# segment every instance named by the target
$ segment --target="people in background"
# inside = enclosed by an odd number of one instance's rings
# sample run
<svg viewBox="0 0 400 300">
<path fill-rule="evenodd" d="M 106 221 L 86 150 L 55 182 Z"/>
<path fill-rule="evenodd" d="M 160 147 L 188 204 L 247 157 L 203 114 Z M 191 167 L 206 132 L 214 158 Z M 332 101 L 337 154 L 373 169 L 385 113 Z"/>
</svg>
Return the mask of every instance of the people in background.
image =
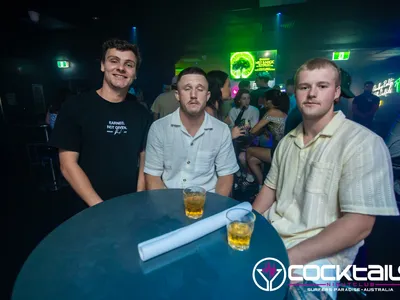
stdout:
<svg viewBox="0 0 400 300">
<path fill-rule="evenodd" d="M 56 95 L 52 100 L 47 112 L 45 123 L 49 125 L 51 129 L 54 129 L 54 127 L 57 117 L 62 105 L 70 94 L 69 89 L 65 88 L 61 88 L 63 89 L 59 89 Z"/>
<path fill-rule="evenodd" d="M 259 122 L 251 130 L 251 134 L 258 135 L 272 134 L 273 144 L 272 148 L 256 147 L 250 147 L 246 153 L 246 158 L 249 171 L 243 184 L 248 185 L 252 183 L 256 180 L 260 188 L 262 187 L 263 177 L 262 167 L 263 163 L 271 163 L 277 145 L 284 135 L 284 128 L 286 119 L 290 104 L 288 95 L 277 90 L 271 89 L 265 93 L 265 107 L 267 108 L 267 112 Z"/>
<path fill-rule="evenodd" d="M 222 119 L 226 121 L 229 113 L 232 108 L 235 107 L 235 103 L 234 99 L 230 99 L 222 101 L 221 113 Z M 242 89 L 250 91 L 250 81 L 246 80 L 242 80 L 244 81 L 240 81 L 238 85 L 239 90 Z"/>
<path fill-rule="evenodd" d="M 232 142 L 231 133 L 227 125 L 205 112 L 206 105 L 210 95 L 206 73 L 201 68 L 191 67 L 182 71 L 178 76 L 176 96 L 180 104 L 179 108 L 173 113 L 162 119 L 155 121 L 150 128 L 146 150 L 145 172 L 147 189 L 184 188 L 192 186 L 201 186 L 208 191 L 227 196 L 231 193 L 233 181 L 233 174 L 239 170 Z"/>
<path fill-rule="evenodd" d="M 220 70 L 214 70 L 207 73 L 207 78 L 209 85 L 210 97 L 208 101 L 205 109 L 207 113 L 216 118 L 220 120 L 224 120 L 221 109 L 224 101 L 230 100 L 230 81 L 227 73 Z"/>
<path fill-rule="evenodd" d="M 251 91 L 251 85 L 250 81 L 246 80 L 241 80 L 243 81 L 240 81 L 238 86 L 239 90 L 243 89 L 246 90 Z"/>
<path fill-rule="evenodd" d="M 177 100 L 175 96 L 177 78 L 176 76 L 172 78 L 171 86 L 171 90 L 165 92 L 158 96 L 154 102 L 151 108 L 152 113 L 153 111 L 153 116 L 154 120 L 165 117 L 165 116 L 170 114 L 176 110 L 179 106 L 179 102 Z"/>
<path fill-rule="evenodd" d="M 130 101 L 129 88 L 136 77 L 141 60 L 138 47 L 125 41 L 119 40 L 109 40 L 103 44 L 103 53 L 101 61 L 101 69 L 104 74 L 102 87 L 96 91 L 83 94 L 65 102 L 60 112 L 50 141 L 50 145 L 59 149 L 60 164 L 62 173 L 75 191 L 90 207 L 109 199 L 122 195 L 146 189 L 143 170 L 144 166 L 144 152 L 147 133 L 151 121 L 145 108 L 136 101 Z"/>
<path fill-rule="evenodd" d="M 353 116 L 353 120 L 358 123 L 370 129 L 372 128 L 372 124 L 375 114 L 379 107 L 380 98 L 372 94 L 374 84 L 371 80 L 364 83 L 364 92 L 360 95 L 354 98 L 352 106 Z"/>
<path fill-rule="evenodd" d="M 235 106 L 230 111 L 228 116 L 230 121 L 228 125 L 232 127 L 237 126 L 241 127 L 247 125 L 251 128 L 258 123 L 259 119 L 259 110 L 255 107 L 250 105 L 250 91 L 243 89 L 239 90 L 234 99 Z"/>
<path fill-rule="evenodd" d="M 389 154 L 385 144 L 381 138 L 366 128 L 346 119 L 342 111 L 334 112 L 334 105 L 341 93 L 339 68 L 332 61 L 318 57 L 307 62 L 300 67 L 295 75 L 297 105 L 303 117 L 303 123 L 283 138 L 276 149 L 271 167 L 260 192 L 253 205 L 255 210 L 264 215 L 281 236 L 288 251 L 290 265 L 316 265 L 325 267 L 325 277 L 335 277 L 335 270 L 326 267 L 338 265 L 342 269 L 352 264 L 363 241 L 370 233 L 373 227 L 376 215 L 399 215 L 394 197 L 392 167 Z M 305 287 L 291 286 L 289 299 L 293 299 L 295 294 L 308 293 Z M 318 299 L 336 298 L 336 291 L 330 290 L 318 295 Z M 314 284 L 327 284 L 324 280 L 314 280 Z M 301 270 L 295 270 L 296 274 L 303 275 Z M 375 182 L 380 188 L 374 187 Z"/>
<path fill-rule="evenodd" d="M 246 156 L 245 152 L 251 142 L 250 129 L 258 123 L 259 117 L 259 111 L 256 107 L 250 106 L 250 91 L 243 89 L 239 90 L 234 99 L 235 103 L 235 107 L 231 109 L 228 116 L 229 120 L 228 126 L 230 126 L 232 134 L 232 138 L 234 141 L 235 152 L 238 157 L 243 169 L 246 169 Z M 237 175 L 241 176 L 242 172 L 239 171 Z"/>
<path fill-rule="evenodd" d="M 251 94 L 251 101 L 250 103 L 251 105 L 260 109 L 262 106 L 264 102 L 264 96 L 265 92 L 269 90 L 270 88 L 267 83 L 271 80 L 271 75 L 267 72 L 259 72 L 258 71 L 257 76 L 255 81 L 258 88 L 258 89 L 252 91 Z"/>
<path fill-rule="evenodd" d="M 275 85 L 274 87 L 273 85 L 273 89 L 280 91 L 281 91 L 281 87 L 279 85 Z"/>
<path fill-rule="evenodd" d="M 290 102 L 290 106 L 289 110 L 288 115 L 296 108 L 296 100 L 294 92 L 295 90 L 294 84 L 294 80 L 292 79 L 288 79 L 286 82 L 286 87 L 285 85 L 286 92 L 289 98 Z"/>
</svg>

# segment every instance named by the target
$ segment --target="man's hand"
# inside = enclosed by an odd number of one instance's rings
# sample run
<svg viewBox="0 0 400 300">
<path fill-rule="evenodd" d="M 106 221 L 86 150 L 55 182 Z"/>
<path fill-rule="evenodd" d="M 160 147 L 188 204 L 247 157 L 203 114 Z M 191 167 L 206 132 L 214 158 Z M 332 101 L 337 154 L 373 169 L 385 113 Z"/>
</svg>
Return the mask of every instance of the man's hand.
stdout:
<svg viewBox="0 0 400 300">
<path fill-rule="evenodd" d="M 93 206 L 102 202 L 103 201 L 93 188 L 88 177 L 82 169 L 78 164 L 79 153 L 60 149 L 59 155 L 60 163 L 60 168 L 62 173 L 64 177 L 68 182 L 74 190 L 89 206 Z"/>
<path fill-rule="evenodd" d="M 245 135 L 246 134 L 246 130 L 242 127 L 234 126 L 236 127 L 233 127 L 231 131 L 232 139 L 236 139 L 237 138 Z"/>
</svg>

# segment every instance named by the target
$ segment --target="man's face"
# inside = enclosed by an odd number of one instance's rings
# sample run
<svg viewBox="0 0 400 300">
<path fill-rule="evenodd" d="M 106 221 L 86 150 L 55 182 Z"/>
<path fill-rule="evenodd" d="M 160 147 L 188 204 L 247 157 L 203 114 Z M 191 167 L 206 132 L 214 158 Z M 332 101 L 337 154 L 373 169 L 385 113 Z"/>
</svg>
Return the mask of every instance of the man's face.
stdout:
<svg viewBox="0 0 400 300">
<path fill-rule="evenodd" d="M 114 48 L 110 49 L 106 52 L 105 61 L 101 63 L 101 71 L 104 72 L 104 79 L 111 88 L 116 89 L 127 89 L 132 83 L 136 77 L 136 70 L 137 58 L 135 54 L 131 51 L 120 51 Z"/>
<path fill-rule="evenodd" d="M 370 93 L 372 93 L 373 89 L 373 84 L 366 84 L 364 87 L 364 91 Z"/>
<path fill-rule="evenodd" d="M 312 120 L 319 119 L 327 114 L 331 111 L 333 111 L 334 100 L 339 98 L 341 90 L 340 86 L 336 86 L 336 78 L 337 74 L 333 68 L 329 67 L 312 70 L 304 70 L 299 73 L 296 88 L 296 99 L 297 105 L 302 114 L 304 119 Z"/>
<path fill-rule="evenodd" d="M 205 108 L 207 102 L 210 96 L 210 92 L 208 90 L 208 84 L 207 80 L 203 75 L 195 74 L 187 74 L 182 77 L 178 83 L 177 88 L 175 92 L 176 97 L 180 104 L 181 109 L 186 113 L 191 116 L 198 116 L 202 114 Z"/>
</svg>

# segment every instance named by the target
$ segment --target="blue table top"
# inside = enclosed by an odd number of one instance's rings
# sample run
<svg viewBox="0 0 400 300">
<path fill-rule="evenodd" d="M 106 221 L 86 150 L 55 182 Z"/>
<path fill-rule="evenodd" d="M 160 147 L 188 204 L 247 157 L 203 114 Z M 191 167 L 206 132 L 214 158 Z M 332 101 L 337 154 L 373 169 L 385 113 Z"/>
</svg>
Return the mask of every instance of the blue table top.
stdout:
<svg viewBox="0 0 400 300">
<path fill-rule="evenodd" d="M 287 271 L 288 259 L 283 242 L 270 224 L 258 213 L 249 250 L 241 252 L 231 249 L 227 243 L 226 228 L 222 228 L 198 240 L 145 262 L 141 261 L 136 247 L 139 243 L 196 222 L 186 217 L 184 212 L 182 190 L 161 190 L 130 194 L 110 200 L 85 210 L 63 223 L 47 236 L 30 255 L 20 272 L 15 283 L 12 299 L 46 300 L 83 299 L 240 299 L 283 299 L 287 292 L 288 279 L 279 290 L 266 292 L 257 287 L 253 280 L 253 268 L 259 260 L 269 257 L 275 258 L 283 263 Z M 208 192 L 203 219 L 238 204 L 238 201 Z M 262 284 L 259 274 L 257 281 Z"/>
</svg>

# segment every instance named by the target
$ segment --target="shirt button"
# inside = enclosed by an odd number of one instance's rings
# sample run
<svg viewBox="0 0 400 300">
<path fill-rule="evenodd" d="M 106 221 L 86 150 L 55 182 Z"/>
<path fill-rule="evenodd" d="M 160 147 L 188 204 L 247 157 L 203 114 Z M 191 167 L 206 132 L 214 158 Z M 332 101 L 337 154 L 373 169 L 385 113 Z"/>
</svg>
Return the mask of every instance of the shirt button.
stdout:
<svg viewBox="0 0 400 300">
<path fill-rule="evenodd" d="M 190 164 L 190 161 L 187 161 L 187 164 Z"/>
</svg>

